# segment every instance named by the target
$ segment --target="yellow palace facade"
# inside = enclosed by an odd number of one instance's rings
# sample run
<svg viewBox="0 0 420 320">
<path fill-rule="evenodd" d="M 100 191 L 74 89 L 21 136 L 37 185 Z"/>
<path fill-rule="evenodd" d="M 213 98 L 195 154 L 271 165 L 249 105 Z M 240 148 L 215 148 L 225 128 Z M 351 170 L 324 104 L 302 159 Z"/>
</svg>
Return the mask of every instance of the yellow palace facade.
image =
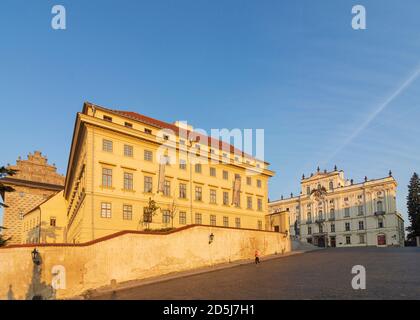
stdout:
<svg viewBox="0 0 420 320">
<path fill-rule="evenodd" d="M 265 216 L 268 212 L 268 179 L 275 174 L 268 169 L 268 163 L 254 158 L 223 142 L 195 132 L 192 127 L 180 122 L 171 124 L 131 112 L 112 110 L 89 103 L 85 103 L 82 112 L 77 114 L 70 154 L 63 195 L 60 199 L 62 208 L 53 213 L 57 217 L 56 221 L 65 221 L 63 226 L 55 226 L 60 228 L 64 242 L 81 243 L 92 240 L 124 230 L 156 230 L 180 227 L 189 224 L 198 224 L 253 229 L 265 229 Z M 39 235 L 40 239 L 46 238 Z M 53 242 L 61 242 L 57 239 Z"/>
</svg>

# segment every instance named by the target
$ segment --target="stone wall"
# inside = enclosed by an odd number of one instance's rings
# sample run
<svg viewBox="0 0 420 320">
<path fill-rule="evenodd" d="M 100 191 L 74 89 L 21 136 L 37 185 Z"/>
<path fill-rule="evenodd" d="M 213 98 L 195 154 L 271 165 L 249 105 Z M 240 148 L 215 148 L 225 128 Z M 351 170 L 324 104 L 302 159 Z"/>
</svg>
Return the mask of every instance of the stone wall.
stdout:
<svg viewBox="0 0 420 320">
<path fill-rule="evenodd" d="M 43 262 L 39 268 L 32 262 L 31 252 L 35 247 L 30 245 L 12 246 L 0 249 L 0 299 L 32 299 L 34 295 L 41 295 L 45 298 L 71 298 L 88 290 L 111 284 L 111 281 L 121 282 L 152 277 L 174 272 L 186 270 L 244 259 L 253 259 L 255 250 L 260 250 L 262 256 L 290 251 L 290 239 L 281 233 L 243 229 L 191 225 L 165 233 L 149 233 L 137 231 L 125 231 L 84 244 L 48 244 L 37 246 Z M 58 279 L 65 282 L 65 289 L 53 289 L 51 285 Z M 209 235 L 214 234 L 214 240 L 209 244 Z"/>
</svg>

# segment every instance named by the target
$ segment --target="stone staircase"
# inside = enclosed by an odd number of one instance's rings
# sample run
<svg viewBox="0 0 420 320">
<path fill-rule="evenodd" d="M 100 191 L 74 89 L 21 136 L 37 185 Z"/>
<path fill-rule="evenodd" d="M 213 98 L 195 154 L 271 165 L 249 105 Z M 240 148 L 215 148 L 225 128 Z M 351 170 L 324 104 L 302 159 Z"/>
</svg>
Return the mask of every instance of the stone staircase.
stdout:
<svg viewBox="0 0 420 320">
<path fill-rule="evenodd" d="M 324 249 L 325 248 L 321 248 L 308 243 L 294 238 L 291 239 L 292 251 L 305 251 L 303 252 L 318 250 Z"/>
</svg>

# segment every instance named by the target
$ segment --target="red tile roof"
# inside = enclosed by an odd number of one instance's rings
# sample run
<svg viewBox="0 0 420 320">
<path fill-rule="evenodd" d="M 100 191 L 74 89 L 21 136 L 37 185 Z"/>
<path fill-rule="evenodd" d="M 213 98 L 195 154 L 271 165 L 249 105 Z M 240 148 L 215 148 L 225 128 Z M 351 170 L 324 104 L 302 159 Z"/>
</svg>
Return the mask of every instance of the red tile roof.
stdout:
<svg viewBox="0 0 420 320">
<path fill-rule="evenodd" d="M 169 129 L 173 131 L 176 135 L 180 136 L 180 129 L 178 126 L 143 115 L 135 112 L 118 110 L 110 110 L 113 112 L 153 126 L 164 129 Z M 256 159 L 252 156 L 247 154 L 236 148 L 232 145 L 221 140 L 210 137 L 193 131 L 195 137 L 198 137 L 197 142 L 202 141 L 202 139 L 208 139 L 207 144 L 210 147 L 216 147 L 223 151 L 229 151 L 237 155 L 245 156 L 252 159 Z M 182 130 L 182 135 L 189 135 L 191 131 L 186 129 Z M 186 140 L 187 136 L 184 137 Z"/>
</svg>

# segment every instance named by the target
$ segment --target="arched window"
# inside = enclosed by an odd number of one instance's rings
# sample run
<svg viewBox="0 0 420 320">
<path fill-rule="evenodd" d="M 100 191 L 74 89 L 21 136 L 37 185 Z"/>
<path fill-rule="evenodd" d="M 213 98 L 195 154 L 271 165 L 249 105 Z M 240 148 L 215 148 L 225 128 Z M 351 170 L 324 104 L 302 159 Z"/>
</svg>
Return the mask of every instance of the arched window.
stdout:
<svg viewBox="0 0 420 320">
<path fill-rule="evenodd" d="M 333 187 L 333 181 L 330 181 L 329 184 L 329 190 L 333 190 L 334 185 Z"/>
<path fill-rule="evenodd" d="M 383 203 L 380 199 L 378 202 L 377 200 L 377 211 L 379 212 L 383 212 Z"/>
</svg>

